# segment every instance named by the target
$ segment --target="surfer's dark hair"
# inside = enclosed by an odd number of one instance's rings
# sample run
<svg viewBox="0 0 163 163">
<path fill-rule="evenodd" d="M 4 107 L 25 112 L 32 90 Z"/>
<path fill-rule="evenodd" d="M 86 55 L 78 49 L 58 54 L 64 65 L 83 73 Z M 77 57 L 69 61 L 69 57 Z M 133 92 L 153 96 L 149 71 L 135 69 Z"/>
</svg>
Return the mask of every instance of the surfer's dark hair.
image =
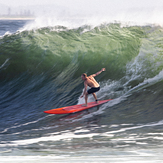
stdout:
<svg viewBox="0 0 163 163">
<path fill-rule="evenodd" d="M 82 76 L 87 77 L 87 74 L 85 73 L 83 73 Z"/>
</svg>

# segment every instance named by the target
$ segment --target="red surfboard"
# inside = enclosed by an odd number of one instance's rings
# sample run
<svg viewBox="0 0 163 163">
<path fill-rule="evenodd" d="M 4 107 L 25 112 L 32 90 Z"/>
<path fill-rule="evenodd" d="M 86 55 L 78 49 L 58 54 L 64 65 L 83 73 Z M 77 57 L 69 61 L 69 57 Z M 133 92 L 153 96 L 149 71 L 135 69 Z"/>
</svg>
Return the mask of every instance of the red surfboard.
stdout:
<svg viewBox="0 0 163 163">
<path fill-rule="evenodd" d="M 53 114 L 66 114 L 78 112 L 83 110 L 87 109 L 100 105 L 109 101 L 113 99 L 110 99 L 106 100 L 98 101 L 98 103 L 94 102 L 91 102 L 86 105 L 88 106 L 81 106 L 85 104 L 80 104 L 71 106 L 61 107 L 63 108 L 58 108 L 50 110 L 44 111 L 44 113 Z"/>
</svg>

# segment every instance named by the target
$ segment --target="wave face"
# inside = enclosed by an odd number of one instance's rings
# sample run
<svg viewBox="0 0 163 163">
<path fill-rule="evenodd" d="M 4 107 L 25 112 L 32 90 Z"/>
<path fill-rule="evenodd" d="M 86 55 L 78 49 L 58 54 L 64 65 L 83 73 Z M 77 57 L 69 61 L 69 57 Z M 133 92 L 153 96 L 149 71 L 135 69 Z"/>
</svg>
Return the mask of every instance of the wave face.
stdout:
<svg viewBox="0 0 163 163">
<path fill-rule="evenodd" d="M 152 75 L 157 75 L 162 68 L 161 52 L 162 48 L 161 43 L 162 39 L 162 28 L 153 27 L 121 27 L 120 24 L 105 24 L 91 29 L 91 27 L 87 26 L 69 30 L 64 27 L 44 28 L 31 31 L 26 31 L 14 34 L 8 35 L 2 38 L 0 43 L 1 53 L 0 59 L 1 77 L 2 78 L 18 76 L 23 73 L 33 74 L 50 72 L 60 74 L 63 70 L 68 68 L 72 71 L 70 67 L 75 67 L 73 71 L 77 74 L 83 72 L 87 72 L 97 71 L 100 67 L 105 67 L 109 70 L 107 74 L 107 78 L 120 78 L 126 74 L 126 65 L 131 61 L 135 60 L 136 64 L 139 64 L 138 70 L 144 65 L 145 76 L 148 77 L 152 70 Z M 137 60 L 134 59 L 137 57 Z"/>
<path fill-rule="evenodd" d="M 1 54 L 1 78 L 12 77 L 18 75 L 25 72 L 30 73 L 43 73 L 47 72 L 52 71 L 52 73 L 59 73 L 63 72 L 63 70 L 68 68 L 71 72 L 75 65 L 75 73 L 80 73 L 82 72 L 95 70 L 96 71 L 103 66 L 109 69 L 112 69 L 112 73 L 109 71 L 108 77 L 115 77 L 115 72 L 118 78 L 123 75 L 119 75 L 125 70 L 125 65 L 135 57 L 138 55 L 141 44 L 141 38 L 144 32 L 141 28 L 121 28 L 119 24 L 113 24 L 111 25 L 103 25 L 90 29 L 91 27 L 87 26 L 69 30 L 63 27 L 47 28 L 40 29 L 33 31 L 26 31 L 8 36 L 2 37 L 0 47 L 2 49 Z"/>
<path fill-rule="evenodd" d="M 0 109 L 0 138 L 2 143 L 0 145 L 1 151 L 0 155 L 18 155 L 21 148 L 24 152 L 23 155 L 27 155 L 31 152 L 37 154 L 44 155 L 44 153 L 60 155 L 56 151 L 59 149 L 73 150 L 74 148 L 79 150 L 92 149 L 110 149 L 114 148 L 116 156 L 116 149 L 120 148 L 130 152 L 126 149 L 144 148 L 144 143 L 148 149 L 160 145 L 163 121 L 162 115 L 163 99 L 162 100 L 163 72 L 163 28 L 159 26 L 123 26 L 119 23 L 111 23 L 109 24 L 104 24 L 94 27 L 87 25 L 70 29 L 63 26 L 48 27 L 27 31 L 27 30 L 5 35 L 0 39 Z M 97 94 L 99 100 L 111 98 L 114 100 L 97 108 L 90 109 L 89 112 L 85 111 L 78 113 L 64 116 L 43 114 L 43 111 L 55 108 L 84 102 L 84 99 L 79 98 L 83 90 L 83 85 L 80 75 L 85 72 L 89 75 L 97 72 L 104 67 L 108 70 L 100 74 L 97 79 L 101 86 L 101 90 Z M 89 96 L 89 101 L 93 100 L 93 96 Z M 111 154 L 106 152 L 106 156 Z M 76 153 L 77 157 L 81 154 Z"/>
</svg>

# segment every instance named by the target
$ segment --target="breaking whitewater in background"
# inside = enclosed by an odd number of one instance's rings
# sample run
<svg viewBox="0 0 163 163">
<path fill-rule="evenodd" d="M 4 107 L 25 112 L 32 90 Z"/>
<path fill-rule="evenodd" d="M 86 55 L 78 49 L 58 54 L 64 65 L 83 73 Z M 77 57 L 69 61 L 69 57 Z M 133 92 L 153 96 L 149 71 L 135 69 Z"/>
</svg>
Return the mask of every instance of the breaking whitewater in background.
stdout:
<svg viewBox="0 0 163 163">
<path fill-rule="evenodd" d="M 0 20 L 0 26 L 1 37 L 0 42 L 0 143 L 0 155 L 2 162 L 92 162 L 133 162 L 161 163 L 163 159 L 162 150 L 163 152 L 163 90 L 163 28 L 159 18 L 155 19 L 155 15 L 149 19 L 145 19 L 147 15 L 145 12 L 144 17 L 137 15 L 137 20 L 130 22 L 130 15 L 121 15 L 122 19 L 114 17 L 118 22 L 114 21 L 109 18 L 93 18 L 93 17 L 77 19 L 60 18 L 38 18 L 34 21 L 14 21 Z M 84 99 L 79 98 L 83 90 L 83 83 L 80 76 L 84 72 L 90 74 L 95 73 L 105 66 L 107 71 L 99 75 L 96 79 L 101 84 L 101 89 L 97 94 L 99 100 L 109 99 L 113 100 L 101 106 L 89 109 L 90 110 L 68 115 L 49 115 L 42 112 L 45 110 L 84 102 Z M 89 96 L 89 101 L 93 101 L 93 97 Z"/>
</svg>

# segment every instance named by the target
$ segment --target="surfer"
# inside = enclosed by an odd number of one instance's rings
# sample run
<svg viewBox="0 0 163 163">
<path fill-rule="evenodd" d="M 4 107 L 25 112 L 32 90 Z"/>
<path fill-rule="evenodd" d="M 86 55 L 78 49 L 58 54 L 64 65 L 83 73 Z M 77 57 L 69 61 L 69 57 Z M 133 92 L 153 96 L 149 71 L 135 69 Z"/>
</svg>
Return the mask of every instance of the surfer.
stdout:
<svg viewBox="0 0 163 163">
<path fill-rule="evenodd" d="M 81 97 L 81 99 L 84 95 L 85 97 L 85 105 L 82 106 L 87 106 L 87 103 L 88 95 L 91 94 L 93 95 L 97 103 L 98 103 L 97 97 L 95 93 L 96 92 L 100 90 L 100 86 L 98 82 L 96 81 L 94 77 L 98 75 L 102 72 L 106 70 L 105 68 L 102 68 L 101 71 L 100 71 L 95 74 L 93 74 L 89 76 L 86 75 L 88 74 L 83 73 L 81 76 L 81 77 L 84 82 L 84 88 L 85 86 L 84 91 Z M 87 86 L 91 87 L 87 92 Z"/>
</svg>

